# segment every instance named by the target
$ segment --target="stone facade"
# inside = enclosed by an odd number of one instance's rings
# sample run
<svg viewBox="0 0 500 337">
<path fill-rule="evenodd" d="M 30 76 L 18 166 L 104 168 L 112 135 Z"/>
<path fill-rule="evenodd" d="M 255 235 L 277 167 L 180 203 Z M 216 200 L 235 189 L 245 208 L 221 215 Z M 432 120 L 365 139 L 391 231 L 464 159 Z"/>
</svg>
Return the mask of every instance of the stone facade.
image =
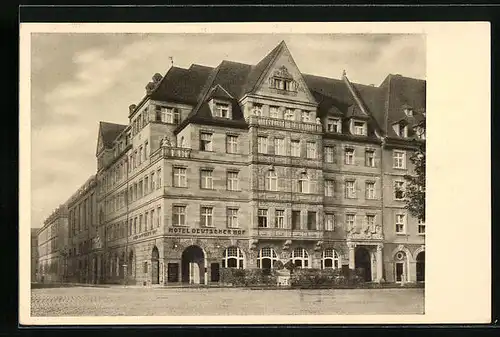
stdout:
<svg viewBox="0 0 500 337">
<path fill-rule="evenodd" d="M 82 281 L 150 285 L 161 285 L 179 282 L 209 284 L 218 281 L 218 269 L 225 267 L 248 268 L 272 268 L 276 261 L 291 261 L 302 268 L 361 268 L 367 281 L 410 282 L 423 280 L 424 224 L 420 224 L 405 210 L 404 201 L 395 198 L 395 183 L 412 171 L 410 155 L 424 139 L 416 137 L 411 128 L 424 118 L 425 97 L 396 92 L 390 82 L 406 81 L 400 88 L 415 87 L 411 93 L 425 91 L 425 82 L 390 74 L 379 88 L 352 84 L 344 73 L 340 81 L 300 73 L 286 44 L 282 43 L 255 66 L 223 61 L 216 69 L 195 65 L 187 69 L 171 68 L 164 77 L 155 75 L 142 101 L 130 107 L 127 126 L 101 122 L 96 153 L 98 168 L 93 186 L 81 192 L 70 208 L 70 212 L 95 189 L 94 215 L 88 228 L 72 236 L 73 242 L 82 240 L 81 234 L 93 242 L 88 252 L 76 253 L 78 257 L 87 254 L 86 270 L 93 270 L 92 277 L 86 276 Z M 410 127 L 409 132 L 394 134 L 400 124 Z"/>
</svg>

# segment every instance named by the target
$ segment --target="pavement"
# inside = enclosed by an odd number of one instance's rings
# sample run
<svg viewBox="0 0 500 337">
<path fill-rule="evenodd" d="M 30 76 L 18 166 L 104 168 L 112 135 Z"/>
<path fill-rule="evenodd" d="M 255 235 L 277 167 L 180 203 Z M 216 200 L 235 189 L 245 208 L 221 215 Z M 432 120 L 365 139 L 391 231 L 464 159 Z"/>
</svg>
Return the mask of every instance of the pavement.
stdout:
<svg viewBox="0 0 500 337">
<path fill-rule="evenodd" d="M 210 315 L 292 315 L 365 314 L 424 314 L 424 288 L 406 289 L 310 289 L 281 291 L 267 290 L 256 290 L 237 288 L 177 288 L 130 286 L 113 285 L 108 287 L 75 287 L 31 289 L 31 316 L 143 316 Z"/>
</svg>

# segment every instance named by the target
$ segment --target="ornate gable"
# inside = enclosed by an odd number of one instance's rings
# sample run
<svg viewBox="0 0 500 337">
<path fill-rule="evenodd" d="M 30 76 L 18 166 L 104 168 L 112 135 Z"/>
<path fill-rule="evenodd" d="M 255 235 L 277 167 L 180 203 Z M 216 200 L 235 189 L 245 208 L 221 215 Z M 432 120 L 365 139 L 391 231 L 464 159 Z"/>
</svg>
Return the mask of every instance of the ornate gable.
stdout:
<svg viewBox="0 0 500 337">
<path fill-rule="evenodd" d="M 268 66 L 263 71 L 252 93 L 257 95 L 280 98 L 290 100 L 294 100 L 307 103 L 317 104 L 293 58 L 285 43 L 283 41 L 280 49 Z"/>
</svg>

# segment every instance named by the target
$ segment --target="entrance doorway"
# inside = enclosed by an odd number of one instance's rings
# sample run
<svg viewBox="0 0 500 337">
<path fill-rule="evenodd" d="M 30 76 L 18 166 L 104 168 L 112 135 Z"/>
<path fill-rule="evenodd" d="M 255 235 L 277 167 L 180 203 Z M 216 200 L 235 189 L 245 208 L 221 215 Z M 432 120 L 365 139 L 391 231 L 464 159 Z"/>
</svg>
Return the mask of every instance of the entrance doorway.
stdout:
<svg viewBox="0 0 500 337">
<path fill-rule="evenodd" d="M 157 246 L 153 247 L 151 261 L 152 284 L 159 284 L 159 252 Z"/>
<path fill-rule="evenodd" d="M 198 246 L 193 245 L 186 248 L 182 254 L 181 262 L 182 266 L 182 282 L 192 284 L 204 284 L 205 268 L 205 258 L 203 250 Z"/>
<path fill-rule="evenodd" d="M 358 247 L 357 249 L 356 247 L 355 258 L 355 268 L 360 270 L 362 276 L 365 282 L 369 282 L 372 281 L 371 268 L 371 259 L 370 254 L 366 248 L 362 247 Z"/>
<path fill-rule="evenodd" d="M 403 262 L 397 262 L 395 266 L 396 278 L 396 282 L 402 282 L 403 278 L 404 264 Z"/>
<path fill-rule="evenodd" d="M 417 282 L 425 282 L 425 252 L 423 251 L 419 253 L 416 258 L 416 274 Z"/>
<path fill-rule="evenodd" d="M 210 281 L 213 282 L 219 282 L 219 277 L 220 279 L 219 273 L 220 275 L 219 267 L 220 267 L 219 263 L 211 263 L 210 267 L 211 271 L 211 276 Z"/>
<path fill-rule="evenodd" d="M 170 283 L 175 282 L 179 282 L 179 264 L 177 263 L 168 263 L 167 268 L 167 281 Z"/>
</svg>

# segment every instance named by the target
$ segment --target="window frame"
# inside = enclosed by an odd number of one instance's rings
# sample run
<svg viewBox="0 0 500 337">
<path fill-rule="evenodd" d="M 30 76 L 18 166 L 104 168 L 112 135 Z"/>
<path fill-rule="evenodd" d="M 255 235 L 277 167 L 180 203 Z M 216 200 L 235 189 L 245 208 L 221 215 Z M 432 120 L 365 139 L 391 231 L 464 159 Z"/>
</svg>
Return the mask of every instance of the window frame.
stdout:
<svg viewBox="0 0 500 337">
<path fill-rule="evenodd" d="M 230 170 L 226 172 L 226 189 L 229 191 L 238 191 L 240 190 L 239 185 L 239 172 L 234 170 Z M 235 175 L 235 177 L 233 176 L 231 175 Z"/>
<path fill-rule="evenodd" d="M 402 169 L 402 170 L 406 169 L 406 151 L 400 150 L 393 150 L 393 168 L 396 169 Z M 400 159 L 399 157 L 398 159 L 398 155 L 401 155 Z"/>
<path fill-rule="evenodd" d="M 347 165 L 355 165 L 355 149 L 351 147 L 346 147 L 344 150 L 344 164 Z"/>
<path fill-rule="evenodd" d="M 213 169 L 205 168 L 201 168 L 200 171 L 200 189 L 212 190 L 214 189 L 213 180 Z M 205 177 L 204 174 L 208 174 Z M 210 182 L 210 184 L 207 183 Z"/>
<path fill-rule="evenodd" d="M 183 188 L 187 188 L 187 168 L 185 167 L 178 167 L 174 166 L 173 169 L 173 185 L 174 187 Z M 184 173 L 179 172 L 183 169 Z"/>
<path fill-rule="evenodd" d="M 239 228 L 239 221 L 238 217 L 239 209 L 236 207 L 227 207 L 226 210 L 226 224 L 227 228 Z"/>
<path fill-rule="evenodd" d="M 257 227 L 260 228 L 269 228 L 269 220 L 268 209 L 264 209 L 260 208 L 262 209 L 258 209 L 257 220 Z M 261 226 L 261 219 L 265 220 L 265 226 Z"/>
<path fill-rule="evenodd" d="M 209 152 L 213 152 L 213 133 L 209 132 L 202 131 L 201 133 L 200 131 L 200 151 Z M 209 137 L 209 139 L 202 139 L 205 137 Z"/>
<path fill-rule="evenodd" d="M 214 227 L 214 214 L 213 216 L 214 207 L 212 206 L 200 206 L 200 226 L 204 228 L 209 228 Z"/>
<path fill-rule="evenodd" d="M 406 221 L 407 219 L 406 214 L 402 213 L 396 213 L 395 216 L 395 233 L 398 235 L 402 235 L 406 234 Z M 397 222 L 401 219 L 399 219 L 400 215 L 402 218 L 402 222 Z M 400 228 L 397 226 L 401 226 L 402 228 L 402 230 L 397 230 Z"/>
<path fill-rule="evenodd" d="M 238 152 L 238 138 L 240 138 L 236 135 L 229 134 L 227 135 L 226 136 L 226 153 L 233 154 L 237 154 Z"/>
<path fill-rule="evenodd" d="M 348 179 L 350 180 L 345 180 L 345 197 L 348 199 L 356 199 L 357 197 L 356 184 L 356 180 L 354 179 Z M 350 193 L 350 189 L 349 185 L 352 184 L 352 194 Z"/>
</svg>

